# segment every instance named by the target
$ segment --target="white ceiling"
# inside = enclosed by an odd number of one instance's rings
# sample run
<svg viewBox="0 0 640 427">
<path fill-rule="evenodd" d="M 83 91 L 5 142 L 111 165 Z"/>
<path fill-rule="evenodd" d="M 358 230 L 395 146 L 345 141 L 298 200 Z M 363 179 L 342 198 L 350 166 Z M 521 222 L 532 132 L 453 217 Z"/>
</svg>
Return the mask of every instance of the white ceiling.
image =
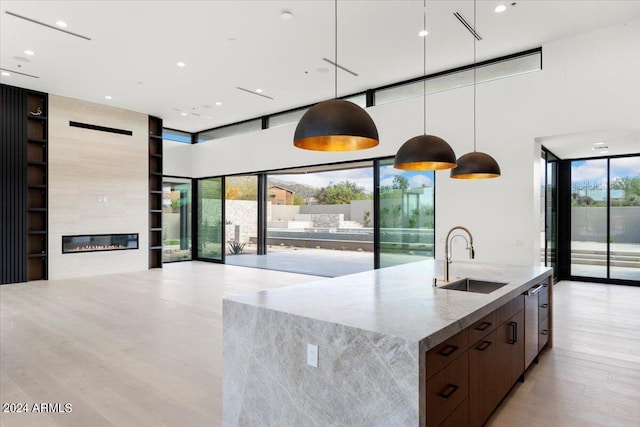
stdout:
<svg viewBox="0 0 640 427">
<path fill-rule="evenodd" d="M 38 79 L 14 74 L 0 77 L 2 83 L 129 109 L 162 117 L 166 127 L 193 132 L 310 104 L 333 97 L 334 87 L 333 69 L 322 58 L 334 58 L 334 2 L 329 0 L 315 1 L 0 1 L 0 68 L 35 75 Z M 422 1 L 367 1 L 339 0 L 338 5 L 338 63 L 360 74 L 357 78 L 341 71 L 338 75 L 338 94 L 345 95 L 419 76 L 422 72 L 422 39 L 416 35 L 422 27 Z M 516 3 L 494 0 L 479 0 L 477 6 L 477 29 L 484 39 L 477 44 L 479 61 L 538 47 L 549 41 L 640 18 L 640 1 L 521 0 Z M 452 14 L 459 10 L 471 23 L 473 19 L 473 1 L 427 1 L 427 61 L 428 73 L 473 63 L 473 39 Z M 68 23 L 66 30 L 89 37 L 88 41 L 9 15 L 7 11 L 54 26 L 59 19 Z M 272 100 L 241 91 L 237 87 L 253 90 L 261 88 Z M 494 12 L 495 5 L 507 4 L 507 10 L 500 14 Z M 291 11 L 293 19 L 286 21 L 281 18 L 282 11 Z M 35 55 L 25 56 L 25 49 L 34 51 Z M 178 61 L 185 62 L 186 68 L 176 67 Z M 199 114 L 182 116 L 180 111 Z"/>
</svg>

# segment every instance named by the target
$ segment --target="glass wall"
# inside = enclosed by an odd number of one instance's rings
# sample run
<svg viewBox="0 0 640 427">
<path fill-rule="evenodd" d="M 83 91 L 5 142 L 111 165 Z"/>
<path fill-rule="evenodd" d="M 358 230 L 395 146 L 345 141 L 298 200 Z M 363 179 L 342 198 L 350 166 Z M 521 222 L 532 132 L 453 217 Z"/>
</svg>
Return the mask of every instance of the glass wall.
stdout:
<svg viewBox="0 0 640 427">
<path fill-rule="evenodd" d="M 198 201 L 197 222 L 198 238 L 197 257 L 200 259 L 219 260 L 223 260 L 224 255 L 223 251 L 224 249 L 223 232 L 224 228 L 223 189 L 223 178 L 206 178 L 197 181 L 197 195 Z"/>
<path fill-rule="evenodd" d="M 163 181 L 162 211 L 163 219 L 163 262 L 183 261 L 192 259 L 191 246 L 191 220 L 192 216 L 191 191 L 191 179 L 183 178 L 171 178 L 165 177 Z"/>
<path fill-rule="evenodd" d="M 571 168 L 571 275 L 599 278 L 607 278 L 607 209 L 608 205 L 607 186 L 607 159 L 596 159 L 594 160 L 586 160 L 572 161 Z"/>
<path fill-rule="evenodd" d="M 557 277 L 557 251 L 558 227 L 557 223 L 558 219 L 558 206 L 557 183 L 557 175 L 558 165 L 557 161 L 549 159 L 549 152 L 548 155 L 546 169 L 546 180 L 545 203 L 546 210 L 545 214 L 546 224 L 545 228 L 546 236 L 546 266 L 552 267 L 554 272 L 554 277 Z"/>
<path fill-rule="evenodd" d="M 374 268 L 374 178 L 372 161 L 338 165 L 309 167 L 272 173 L 267 176 L 266 212 L 267 220 L 267 256 L 260 264 L 274 269 L 330 277 L 366 271 Z"/>
<path fill-rule="evenodd" d="M 617 158 L 610 159 L 610 180 L 609 184 L 610 196 L 610 218 L 609 233 L 610 251 L 609 255 L 610 269 L 610 278 L 615 279 L 633 280 L 640 281 L 640 155 L 631 157 Z"/>
<path fill-rule="evenodd" d="M 233 176 L 225 178 L 225 230 L 226 254 L 232 256 L 257 252 L 258 214 L 258 182 L 256 174 L 246 176 Z M 231 259 L 227 258 L 226 263 L 234 263 Z"/>
<path fill-rule="evenodd" d="M 393 159 L 380 161 L 379 170 L 380 181 L 379 186 L 380 263 L 381 268 L 389 266 L 413 262 L 434 257 L 434 171 L 406 171 L 395 169 L 393 165 Z"/>
</svg>

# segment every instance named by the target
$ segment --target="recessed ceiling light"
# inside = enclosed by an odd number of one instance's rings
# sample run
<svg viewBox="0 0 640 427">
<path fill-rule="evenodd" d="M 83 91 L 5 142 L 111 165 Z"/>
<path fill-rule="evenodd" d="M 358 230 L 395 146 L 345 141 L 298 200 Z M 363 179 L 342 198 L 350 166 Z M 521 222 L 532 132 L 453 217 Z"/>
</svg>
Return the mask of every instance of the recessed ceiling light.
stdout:
<svg viewBox="0 0 640 427">
<path fill-rule="evenodd" d="M 183 62 L 177 62 L 176 66 L 177 65 L 179 67 L 184 67 L 187 65 Z"/>
<path fill-rule="evenodd" d="M 112 99 L 112 96 L 107 95 L 106 94 L 105 99 L 110 100 Z"/>
<path fill-rule="evenodd" d="M 186 116 L 189 115 L 185 112 L 181 112 L 181 116 Z"/>
<path fill-rule="evenodd" d="M 67 27 L 67 23 L 63 21 L 60 20 L 56 22 L 56 26 L 57 25 L 60 27 L 65 28 Z"/>
<path fill-rule="evenodd" d="M 217 106 L 221 106 L 222 104 L 222 102 L 216 102 L 215 105 Z"/>
<path fill-rule="evenodd" d="M 23 52 L 27 55 L 32 56 L 34 55 L 34 52 L 31 50 L 26 50 Z"/>
<path fill-rule="evenodd" d="M 418 33 L 418 35 L 421 37 L 426 37 L 429 33 L 427 32 L 429 31 L 423 30 Z"/>
<path fill-rule="evenodd" d="M 283 11 L 281 14 L 281 18 L 286 21 L 293 19 L 293 14 L 289 11 Z"/>
<path fill-rule="evenodd" d="M 257 94 L 258 93 L 262 93 L 264 91 L 261 89 L 256 89 Z"/>
<path fill-rule="evenodd" d="M 4 76 L 10 76 L 12 75 L 8 72 L 4 71 L 3 70 L 0 74 Z"/>
<path fill-rule="evenodd" d="M 601 146 L 606 144 L 606 142 L 602 141 L 600 142 L 595 142 L 594 145 L 597 146 Z"/>
<path fill-rule="evenodd" d="M 505 11 L 506 10 L 506 6 L 501 4 L 502 5 L 499 5 L 493 10 L 497 13 L 501 13 Z"/>
</svg>

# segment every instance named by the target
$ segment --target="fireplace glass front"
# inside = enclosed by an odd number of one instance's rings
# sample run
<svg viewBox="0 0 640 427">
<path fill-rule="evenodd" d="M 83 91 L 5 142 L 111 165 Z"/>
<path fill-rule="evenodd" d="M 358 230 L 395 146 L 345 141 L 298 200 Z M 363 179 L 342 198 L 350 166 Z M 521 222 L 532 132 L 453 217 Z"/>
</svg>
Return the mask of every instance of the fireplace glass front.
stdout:
<svg viewBox="0 0 640 427">
<path fill-rule="evenodd" d="M 62 254 L 84 252 L 108 251 L 123 250 L 138 249 L 138 234 L 110 234 L 88 235 L 62 236 Z"/>
</svg>

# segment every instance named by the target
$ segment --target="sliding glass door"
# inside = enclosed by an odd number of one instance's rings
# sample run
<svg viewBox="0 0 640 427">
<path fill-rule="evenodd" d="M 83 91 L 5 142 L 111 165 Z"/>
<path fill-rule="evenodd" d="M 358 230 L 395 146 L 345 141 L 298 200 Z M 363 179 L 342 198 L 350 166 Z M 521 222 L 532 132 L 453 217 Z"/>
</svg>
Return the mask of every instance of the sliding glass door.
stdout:
<svg viewBox="0 0 640 427">
<path fill-rule="evenodd" d="M 640 156 L 610 159 L 609 173 L 610 177 L 609 183 L 610 205 L 609 238 L 610 245 L 609 252 L 610 277 L 613 279 L 632 280 L 640 281 Z"/>
<path fill-rule="evenodd" d="M 163 184 L 163 198 L 162 202 L 163 222 L 163 262 L 170 262 L 192 260 L 191 249 L 191 219 L 192 215 L 191 206 L 191 179 L 187 178 L 182 178 L 164 177 Z"/>
<path fill-rule="evenodd" d="M 224 242 L 223 238 L 224 226 L 223 186 L 224 182 L 223 178 L 207 178 L 197 180 L 197 259 L 214 260 L 220 261 L 224 259 Z"/>
<path fill-rule="evenodd" d="M 607 216 L 608 206 L 607 183 L 607 159 L 596 159 L 594 160 L 585 160 L 573 161 L 571 167 L 571 275 L 576 276 L 581 276 L 599 278 L 607 278 Z"/>
<path fill-rule="evenodd" d="M 571 161 L 571 257 L 570 274 L 575 277 L 596 278 L 640 282 L 640 156 L 609 158 Z"/>
<path fill-rule="evenodd" d="M 379 161 L 378 171 L 379 177 L 379 234 L 380 238 L 379 249 L 379 264 L 380 268 L 433 258 L 434 254 L 434 171 L 406 171 L 393 168 L 393 158 Z"/>
</svg>

